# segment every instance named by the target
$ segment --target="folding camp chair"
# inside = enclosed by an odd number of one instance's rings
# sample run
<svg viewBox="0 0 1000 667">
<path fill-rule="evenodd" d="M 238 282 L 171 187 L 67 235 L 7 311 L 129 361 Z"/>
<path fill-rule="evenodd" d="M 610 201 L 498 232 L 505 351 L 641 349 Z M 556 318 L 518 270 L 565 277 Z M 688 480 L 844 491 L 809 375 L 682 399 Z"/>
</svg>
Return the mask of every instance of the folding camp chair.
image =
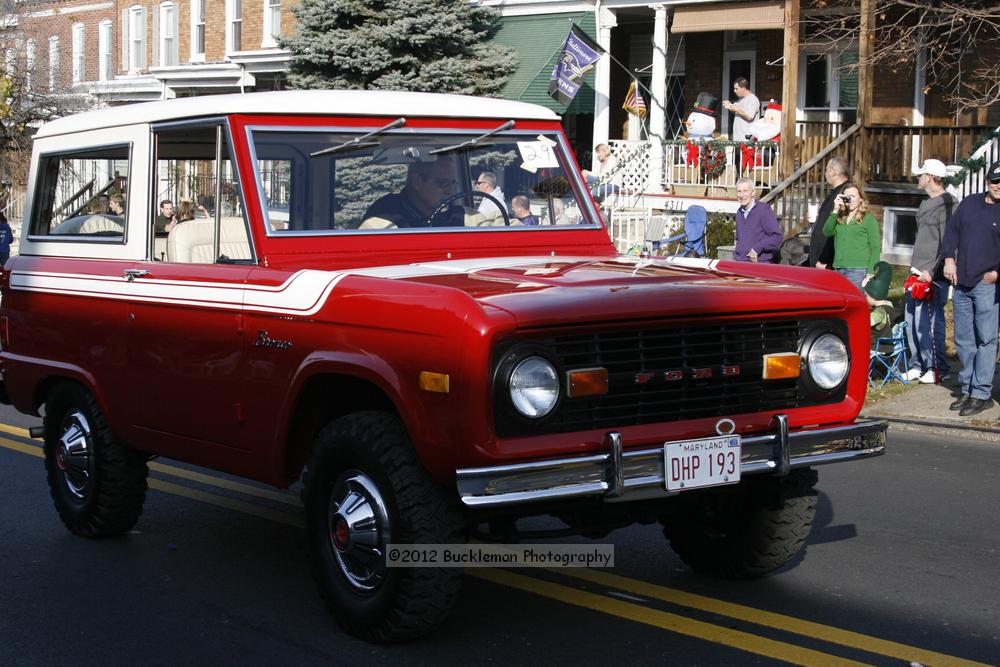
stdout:
<svg viewBox="0 0 1000 667">
<path fill-rule="evenodd" d="M 894 380 L 904 384 L 908 384 L 905 375 L 908 369 L 907 346 L 905 334 L 906 322 L 901 321 L 892 327 L 890 336 L 876 339 L 874 348 L 870 352 L 870 361 L 868 375 L 869 386 L 880 391 L 887 382 Z"/>
<path fill-rule="evenodd" d="M 656 255 L 660 249 L 661 244 L 665 242 L 663 237 L 666 218 L 661 215 L 652 215 L 647 218 L 645 225 L 643 250 Z"/>
<path fill-rule="evenodd" d="M 676 241 L 675 255 L 692 256 L 701 257 L 705 255 L 704 239 L 707 225 L 707 212 L 705 208 L 699 205 L 692 205 L 688 209 L 685 216 L 683 233 L 668 238 L 663 240 L 664 245 Z"/>
</svg>

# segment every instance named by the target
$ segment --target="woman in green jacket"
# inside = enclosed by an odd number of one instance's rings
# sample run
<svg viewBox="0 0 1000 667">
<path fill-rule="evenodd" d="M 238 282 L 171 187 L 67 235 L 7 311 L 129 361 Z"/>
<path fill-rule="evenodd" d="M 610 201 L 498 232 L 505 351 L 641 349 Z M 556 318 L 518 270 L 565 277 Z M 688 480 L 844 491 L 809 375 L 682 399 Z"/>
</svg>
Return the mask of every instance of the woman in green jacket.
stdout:
<svg viewBox="0 0 1000 667">
<path fill-rule="evenodd" d="M 836 200 L 835 210 L 825 222 L 823 232 L 825 236 L 834 237 L 834 256 L 833 267 L 863 291 L 863 287 L 874 275 L 874 266 L 880 260 L 881 244 L 881 237 L 878 223 L 872 215 L 866 212 L 867 207 L 859 188 L 851 183 L 847 183 Z"/>
</svg>

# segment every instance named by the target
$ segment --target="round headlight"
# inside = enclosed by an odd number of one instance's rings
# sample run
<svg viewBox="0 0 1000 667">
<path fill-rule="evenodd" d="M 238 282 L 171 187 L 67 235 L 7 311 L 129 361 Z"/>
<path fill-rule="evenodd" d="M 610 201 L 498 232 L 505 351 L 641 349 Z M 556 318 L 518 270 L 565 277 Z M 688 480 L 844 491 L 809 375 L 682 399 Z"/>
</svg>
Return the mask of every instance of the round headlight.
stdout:
<svg viewBox="0 0 1000 667">
<path fill-rule="evenodd" d="M 848 373 L 849 365 L 847 350 L 843 341 L 836 335 L 828 333 L 817 338 L 810 348 L 807 360 L 809 372 L 816 385 L 825 390 L 830 390 L 840 385 Z"/>
<path fill-rule="evenodd" d="M 511 374 L 509 382 L 510 396 L 515 407 L 522 415 L 532 418 L 541 418 L 553 409 L 559 396 L 560 386 L 556 371 L 552 364 L 542 357 L 532 356 L 519 362 Z"/>
</svg>

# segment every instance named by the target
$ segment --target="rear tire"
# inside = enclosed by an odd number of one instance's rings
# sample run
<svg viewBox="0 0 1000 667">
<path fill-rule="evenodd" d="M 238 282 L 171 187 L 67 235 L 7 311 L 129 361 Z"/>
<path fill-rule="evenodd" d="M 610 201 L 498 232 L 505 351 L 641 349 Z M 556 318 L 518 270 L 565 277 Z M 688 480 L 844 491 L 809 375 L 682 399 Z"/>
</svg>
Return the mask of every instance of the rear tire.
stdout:
<svg viewBox="0 0 1000 667">
<path fill-rule="evenodd" d="M 141 514 L 147 486 L 148 469 L 145 456 L 117 442 L 92 394 L 78 384 L 64 383 L 54 389 L 47 400 L 44 427 L 45 464 L 50 492 L 59 516 L 68 529 L 79 536 L 97 538 L 119 535 L 132 529 Z"/>
<path fill-rule="evenodd" d="M 462 517 L 456 497 L 437 485 L 422 466 L 398 417 L 384 412 L 361 412 L 332 421 L 316 438 L 309 465 L 304 494 L 309 552 L 313 571 L 321 596 L 346 632 L 371 642 L 396 642 L 433 632 L 447 617 L 458 597 L 462 572 L 460 568 L 386 568 L 386 544 L 440 544 L 465 542 Z"/>
<path fill-rule="evenodd" d="M 760 577 L 776 570 L 794 558 L 803 550 L 815 513 L 817 494 L 814 488 L 819 476 L 812 468 L 792 471 L 787 477 L 758 477 L 747 479 L 738 487 L 684 494 L 677 498 L 678 505 L 672 513 L 663 519 L 664 532 L 672 548 L 683 561 L 697 572 L 733 579 L 744 579 Z"/>
</svg>

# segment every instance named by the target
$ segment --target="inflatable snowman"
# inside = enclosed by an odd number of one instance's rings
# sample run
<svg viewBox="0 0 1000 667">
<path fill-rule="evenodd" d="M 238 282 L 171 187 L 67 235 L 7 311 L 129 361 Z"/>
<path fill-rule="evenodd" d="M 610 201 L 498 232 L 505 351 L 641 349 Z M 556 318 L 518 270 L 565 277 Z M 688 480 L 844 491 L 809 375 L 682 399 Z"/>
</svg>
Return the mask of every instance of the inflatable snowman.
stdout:
<svg viewBox="0 0 1000 667">
<path fill-rule="evenodd" d="M 780 140 L 782 109 L 781 105 L 772 99 L 767 105 L 764 115 L 749 125 L 746 134 L 749 141 L 757 142 L 772 141 L 776 142 Z M 751 167 L 770 166 L 776 149 L 772 146 L 759 146 L 755 147 L 744 144 L 740 146 L 742 160 L 741 165 L 743 169 Z"/>
<path fill-rule="evenodd" d="M 718 104 L 718 99 L 707 92 L 700 92 L 690 114 L 685 122 L 689 138 L 694 141 L 705 141 L 711 138 L 716 128 L 716 119 Z"/>
</svg>

